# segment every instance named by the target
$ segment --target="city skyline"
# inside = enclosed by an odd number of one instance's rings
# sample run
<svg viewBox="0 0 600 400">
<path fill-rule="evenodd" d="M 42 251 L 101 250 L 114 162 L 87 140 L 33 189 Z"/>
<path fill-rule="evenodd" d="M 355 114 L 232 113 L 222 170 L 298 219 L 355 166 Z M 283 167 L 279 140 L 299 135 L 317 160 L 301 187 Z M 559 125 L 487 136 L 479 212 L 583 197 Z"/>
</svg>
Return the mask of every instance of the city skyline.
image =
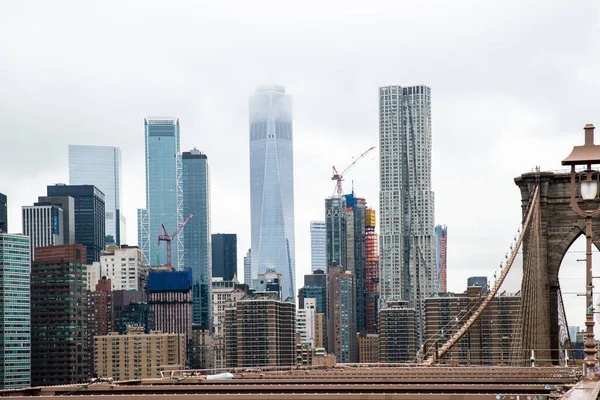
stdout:
<svg viewBox="0 0 600 400">
<path fill-rule="evenodd" d="M 8 195 L 10 232 L 20 231 L 20 206 L 33 203 L 49 183 L 68 182 L 67 144 L 120 146 L 123 154 L 123 205 L 129 221 L 129 245 L 136 242 L 135 210 L 144 206 L 144 158 L 140 127 L 145 115 L 175 115 L 182 121 L 182 149 L 197 146 L 211 157 L 213 180 L 213 232 L 236 232 L 239 236 L 238 269 L 250 243 L 247 135 L 247 98 L 255 86 L 270 79 L 284 85 L 295 98 L 296 282 L 309 270 L 309 235 L 304 233 L 309 220 L 322 218 L 322 199 L 331 193 L 330 166 L 349 164 L 352 156 L 377 143 L 377 87 L 398 84 L 426 84 L 435 90 L 434 105 L 433 183 L 436 193 L 436 220 L 448 225 L 452 233 L 448 290 L 461 292 L 465 276 L 494 273 L 520 221 L 519 194 L 511 179 L 538 164 L 544 169 L 557 169 L 566 149 L 579 142 L 581 126 L 597 120 L 599 52 L 595 36 L 597 7 L 554 6 L 542 9 L 532 4 L 505 2 L 501 6 L 460 3 L 432 6 L 378 2 L 373 6 L 351 4 L 341 10 L 325 4 L 317 17 L 304 6 L 288 11 L 273 3 L 264 14 L 242 7 L 180 5 L 178 10 L 124 8 L 116 16 L 109 5 L 93 6 L 89 13 L 76 8 L 63 13 L 39 3 L 38 8 L 50 18 L 40 20 L 21 5 L 7 4 L 0 29 L 7 35 L 19 35 L 20 40 L 7 44 L 1 57 L 7 68 L 3 78 L 3 144 L 0 155 L 8 167 L 0 179 L 0 192 Z M 346 187 L 354 180 L 357 191 L 377 205 L 377 155 L 366 158 L 347 176 Z M 397 41 L 420 28 L 423 17 L 436 26 L 413 40 Z M 34 23 L 46 32 L 42 39 L 25 27 Z M 203 40 L 216 31 L 226 33 L 213 42 Z M 166 26 L 166 33 L 152 30 L 158 21 Z M 477 199 L 484 194 L 486 199 L 466 205 L 464 199 Z M 116 18 L 109 28 L 100 17 Z M 224 47 L 236 50 L 235 56 L 221 52 Z M 573 261 L 574 272 L 583 266 Z M 471 15 L 460 11 L 467 5 Z M 275 23 L 285 16 L 286 24 Z"/>
</svg>

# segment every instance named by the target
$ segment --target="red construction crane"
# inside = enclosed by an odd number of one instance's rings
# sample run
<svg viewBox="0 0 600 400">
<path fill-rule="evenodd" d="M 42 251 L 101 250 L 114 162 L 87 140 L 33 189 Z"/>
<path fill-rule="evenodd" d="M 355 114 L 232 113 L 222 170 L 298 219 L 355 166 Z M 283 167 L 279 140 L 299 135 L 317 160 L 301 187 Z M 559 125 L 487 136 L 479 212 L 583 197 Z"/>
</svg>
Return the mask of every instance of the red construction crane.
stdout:
<svg viewBox="0 0 600 400">
<path fill-rule="evenodd" d="M 179 234 L 184 227 L 195 214 L 191 213 L 172 235 L 169 235 L 163 223 L 162 225 L 161 223 L 164 233 L 158 236 L 158 245 L 162 241 L 166 241 L 167 251 L 167 266 L 172 270 L 172 240 L 175 236 Z"/>
<path fill-rule="evenodd" d="M 349 165 L 339 174 L 335 166 L 333 166 L 333 175 L 330 179 L 337 181 L 334 193 L 337 197 L 341 197 L 343 193 L 342 186 L 342 182 L 344 179 L 343 175 L 352 167 L 362 158 L 368 153 L 376 147 L 372 146 L 361 154 Z"/>
</svg>

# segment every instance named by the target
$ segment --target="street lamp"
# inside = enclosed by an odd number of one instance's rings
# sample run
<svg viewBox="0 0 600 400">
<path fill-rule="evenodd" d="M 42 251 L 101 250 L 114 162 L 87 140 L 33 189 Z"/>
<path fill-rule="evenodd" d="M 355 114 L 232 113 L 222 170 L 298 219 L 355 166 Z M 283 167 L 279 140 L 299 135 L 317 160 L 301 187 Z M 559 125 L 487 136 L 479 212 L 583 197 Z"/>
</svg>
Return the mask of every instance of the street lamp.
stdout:
<svg viewBox="0 0 600 400">
<path fill-rule="evenodd" d="M 585 142 L 583 146 L 575 146 L 569 156 L 562 161 L 562 165 L 571 165 L 570 206 L 578 215 L 585 217 L 586 225 L 585 235 L 586 239 L 586 337 L 584 347 L 585 359 L 583 364 L 585 377 L 589 370 L 594 371 L 597 362 L 596 355 L 597 351 L 594 333 L 594 321 L 592 271 L 592 218 L 600 215 L 600 204 L 593 207 L 591 202 L 598 200 L 598 181 L 600 173 L 592 169 L 592 164 L 600 164 L 600 145 L 594 145 L 594 127 L 591 123 L 584 126 L 585 136 Z M 582 165 L 587 168 L 577 174 L 576 170 L 577 165 Z M 587 205 L 582 208 L 579 203 L 580 199 Z M 579 184 L 579 196 L 576 195 L 577 187 L 577 180 Z"/>
</svg>

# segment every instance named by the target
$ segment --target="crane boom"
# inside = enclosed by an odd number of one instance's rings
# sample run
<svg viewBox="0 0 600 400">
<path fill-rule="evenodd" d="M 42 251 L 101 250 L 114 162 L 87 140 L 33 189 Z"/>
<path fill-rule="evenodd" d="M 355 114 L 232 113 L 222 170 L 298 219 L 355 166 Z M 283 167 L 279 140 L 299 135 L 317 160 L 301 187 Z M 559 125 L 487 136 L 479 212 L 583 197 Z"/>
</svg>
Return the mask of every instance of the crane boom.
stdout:
<svg viewBox="0 0 600 400">
<path fill-rule="evenodd" d="M 362 153 L 349 165 L 340 173 L 337 170 L 335 166 L 333 166 L 333 174 L 331 180 L 336 180 L 336 186 L 334 194 L 338 197 L 341 197 L 343 193 L 342 186 L 342 182 L 344 179 L 344 174 L 350 170 L 354 165 L 368 153 L 376 147 L 374 145 Z"/>
<path fill-rule="evenodd" d="M 186 219 L 176 230 L 172 235 L 169 235 L 163 223 L 162 228 L 164 233 L 158 236 L 158 245 L 162 241 L 166 241 L 167 251 L 167 266 L 172 269 L 172 240 L 175 236 L 179 234 L 183 228 L 190 220 L 195 214 L 191 213 Z"/>
</svg>

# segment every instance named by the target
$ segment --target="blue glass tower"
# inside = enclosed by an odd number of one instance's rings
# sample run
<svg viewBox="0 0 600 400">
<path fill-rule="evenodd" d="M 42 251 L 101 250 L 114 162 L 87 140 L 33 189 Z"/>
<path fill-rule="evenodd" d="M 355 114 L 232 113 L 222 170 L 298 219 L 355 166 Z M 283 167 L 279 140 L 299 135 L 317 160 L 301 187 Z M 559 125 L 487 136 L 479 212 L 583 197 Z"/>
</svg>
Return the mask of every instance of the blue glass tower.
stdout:
<svg viewBox="0 0 600 400">
<path fill-rule="evenodd" d="M 295 271 L 294 207 L 292 111 L 291 97 L 285 93 L 285 87 L 274 85 L 265 85 L 258 88 L 250 99 L 249 109 L 250 139 L 251 220 L 251 229 L 252 279 L 271 268 L 283 276 L 283 298 L 295 296 L 294 276 Z"/>
<path fill-rule="evenodd" d="M 179 120 L 174 118 L 146 118 L 145 123 L 146 184 L 146 209 L 138 212 L 138 232 L 142 232 L 139 238 L 139 244 L 146 260 L 153 265 L 167 265 L 166 244 L 157 242 L 158 236 L 163 233 L 162 226 L 163 223 L 169 235 L 173 234 L 182 221 L 181 207 L 182 203 L 182 192 L 180 182 L 181 174 L 180 137 Z M 183 269 L 183 231 L 172 241 L 172 265 L 174 269 Z"/>
<path fill-rule="evenodd" d="M 182 154 L 183 216 L 194 214 L 185 227 L 184 241 L 184 267 L 191 269 L 193 278 L 192 295 L 193 304 L 192 309 L 193 313 L 192 322 L 199 325 L 204 329 L 210 329 L 211 314 L 210 298 L 211 280 L 210 211 L 210 189 L 209 168 L 206 155 L 195 149 Z"/>
</svg>

